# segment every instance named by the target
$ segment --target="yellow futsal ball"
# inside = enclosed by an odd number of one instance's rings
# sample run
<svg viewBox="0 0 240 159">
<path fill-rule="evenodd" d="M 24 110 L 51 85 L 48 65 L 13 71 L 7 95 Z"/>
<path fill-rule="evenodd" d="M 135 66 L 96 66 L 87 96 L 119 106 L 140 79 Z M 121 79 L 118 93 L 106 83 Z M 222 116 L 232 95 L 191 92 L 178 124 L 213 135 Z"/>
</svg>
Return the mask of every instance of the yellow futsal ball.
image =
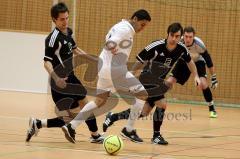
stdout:
<svg viewBox="0 0 240 159">
<path fill-rule="evenodd" d="M 104 139 L 103 146 L 107 153 L 111 155 L 116 155 L 122 150 L 123 146 L 123 142 L 121 138 L 116 135 L 112 135 L 108 136 Z"/>
</svg>

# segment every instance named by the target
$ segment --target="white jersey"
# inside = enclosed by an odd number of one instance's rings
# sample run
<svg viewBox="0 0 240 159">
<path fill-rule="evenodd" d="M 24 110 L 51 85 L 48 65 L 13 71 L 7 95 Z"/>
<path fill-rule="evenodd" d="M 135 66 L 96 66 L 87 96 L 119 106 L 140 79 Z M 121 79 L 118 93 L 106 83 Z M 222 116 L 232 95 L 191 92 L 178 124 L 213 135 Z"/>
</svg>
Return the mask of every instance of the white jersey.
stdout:
<svg viewBox="0 0 240 159">
<path fill-rule="evenodd" d="M 111 28 L 106 36 L 106 40 L 105 38 L 106 43 L 109 42 L 113 43 L 116 45 L 117 53 L 118 54 L 114 55 L 108 50 L 104 48 L 103 49 L 99 57 L 100 58 L 99 65 L 99 72 L 98 74 L 100 78 L 111 79 L 112 77 L 116 78 L 127 73 L 127 62 L 132 48 L 133 42 L 133 37 L 135 33 L 135 31 L 131 24 L 126 20 L 122 20 L 122 21 L 116 24 Z"/>
</svg>

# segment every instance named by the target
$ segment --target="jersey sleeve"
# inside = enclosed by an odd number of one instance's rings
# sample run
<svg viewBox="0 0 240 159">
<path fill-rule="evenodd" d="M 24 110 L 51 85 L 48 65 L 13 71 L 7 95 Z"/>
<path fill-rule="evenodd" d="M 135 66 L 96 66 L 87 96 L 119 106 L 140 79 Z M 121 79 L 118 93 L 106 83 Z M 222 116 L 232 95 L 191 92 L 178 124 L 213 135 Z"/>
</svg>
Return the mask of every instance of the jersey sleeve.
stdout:
<svg viewBox="0 0 240 159">
<path fill-rule="evenodd" d="M 72 42 L 73 46 L 72 49 L 76 49 L 77 47 L 77 45 L 74 39 L 72 37 Z"/>
<path fill-rule="evenodd" d="M 201 53 L 203 53 L 207 50 L 205 45 L 202 40 L 198 37 L 194 37 L 194 43 L 196 44 L 198 52 Z"/>
<path fill-rule="evenodd" d="M 48 37 L 45 41 L 45 52 L 44 61 L 48 61 L 52 62 L 53 58 L 54 55 L 56 50 L 57 50 L 58 46 L 57 38 L 56 40 L 55 38 L 54 42 L 49 38 Z"/>
<path fill-rule="evenodd" d="M 201 54 L 204 59 L 206 62 L 207 67 L 209 68 L 213 67 L 213 64 L 212 59 L 210 55 L 207 50 L 205 52 Z"/>
<path fill-rule="evenodd" d="M 72 45 L 72 49 L 76 49 L 77 47 L 77 45 L 74 39 L 73 38 L 73 32 L 71 28 L 68 28 L 68 34 L 71 36 L 72 40 L 71 41 Z"/>
<path fill-rule="evenodd" d="M 155 42 L 154 42 L 150 44 L 141 51 L 136 57 L 136 59 L 142 63 L 146 62 L 144 61 L 149 61 L 158 55 L 158 53 L 154 50 L 156 50 L 156 46 L 154 47 L 152 47 Z"/>
</svg>

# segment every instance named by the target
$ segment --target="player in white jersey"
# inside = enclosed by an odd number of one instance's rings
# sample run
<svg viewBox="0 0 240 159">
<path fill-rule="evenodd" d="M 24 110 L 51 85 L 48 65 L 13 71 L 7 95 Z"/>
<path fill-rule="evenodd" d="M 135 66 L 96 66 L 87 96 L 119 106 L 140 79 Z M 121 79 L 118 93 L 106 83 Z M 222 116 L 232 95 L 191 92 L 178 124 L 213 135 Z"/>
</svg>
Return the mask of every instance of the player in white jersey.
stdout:
<svg viewBox="0 0 240 159">
<path fill-rule="evenodd" d="M 156 107 L 155 111 L 153 115 L 153 133 L 152 144 L 167 145 L 168 143 L 162 136 L 160 133 L 160 128 L 163 122 L 165 109 L 167 108 L 167 103 L 164 95 L 172 86 L 176 82 L 182 85 L 184 84 L 181 75 L 185 70 L 176 70 L 172 76 L 168 77 L 168 74 L 180 59 L 186 64 L 187 71 L 191 70 L 194 77 L 195 82 L 201 90 L 201 84 L 194 61 L 192 60 L 188 50 L 180 41 L 181 37 L 183 33 L 183 29 L 180 23 L 174 23 L 168 26 L 167 32 L 168 34 L 167 39 L 158 40 L 153 42 L 143 49 L 137 56 L 137 60 L 136 64 L 134 68 L 142 68 L 140 66 L 144 67 L 139 77 L 140 81 L 148 91 L 148 97 L 141 113 L 137 116 L 142 117 L 147 116 L 155 105 Z M 115 122 L 122 119 L 126 119 L 131 118 L 131 110 L 129 109 L 118 113 L 108 113 L 105 120 L 103 124 L 103 130 L 104 132 Z"/>
<path fill-rule="evenodd" d="M 134 77 L 133 74 L 128 71 L 127 67 L 127 63 L 132 47 L 134 34 L 142 31 L 151 20 L 149 13 L 145 10 L 142 9 L 135 12 L 129 20 L 123 20 L 112 27 L 106 36 L 106 42 L 104 47 L 99 57 L 98 68 L 99 66 L 99 72 L 98 74 L 99 78 L 97 84 L 97 94 L 95 100 L 88 103 L 84 107 L 74 119 L 68 124 L 62 127 L 62 129 L 65 134 L 66 139 L 71 142 L 75 144 L 75 130 L 83 121 L 87 119 L 94 114 L 94 110 L 104 105 L 106 102 L 111 92 L 115 92 L 117 90 L 123 90 L 131 92 L 136 98 L 135 102 L 133 105 L 133 113 L 138 112 L 144 104 L 147 97 L 147 93 L 145 89 L 139 81 L 139 80 Z M 130 137 L 137 141 L 141 142 L 141 140 L 138 136 L 133 128 L 134 119 L 130 119 L 126 127 L 127 130 L 125 135 Z M 111 108 L 105 106 L 106 110 L 104 111 L 108 111 L 113 108 Z"/>
</svg>

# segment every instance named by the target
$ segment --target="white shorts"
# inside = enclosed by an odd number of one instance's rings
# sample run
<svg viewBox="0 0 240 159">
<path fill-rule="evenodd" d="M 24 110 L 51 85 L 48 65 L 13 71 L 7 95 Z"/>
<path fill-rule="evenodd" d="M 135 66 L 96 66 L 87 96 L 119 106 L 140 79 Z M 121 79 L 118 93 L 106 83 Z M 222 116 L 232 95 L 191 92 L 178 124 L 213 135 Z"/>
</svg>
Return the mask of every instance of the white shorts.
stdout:
<svg viewBox="0 0 240 159">
<path fill-rule="evenodd" d="M 99 77 L 97 84 L 97 94 L 99 94 L 110 91 L 110 92 L 114 93 L 118 90 L 120 90 L 133 93 L 137 93 L 141 91 L 145 90 L 145 89 L 138 79 L 130 72 L 129 71 L 123 76 L 118 76 L 117 78 L 113 79 L 107 79 L 101 78 Z"/>
</svg>

